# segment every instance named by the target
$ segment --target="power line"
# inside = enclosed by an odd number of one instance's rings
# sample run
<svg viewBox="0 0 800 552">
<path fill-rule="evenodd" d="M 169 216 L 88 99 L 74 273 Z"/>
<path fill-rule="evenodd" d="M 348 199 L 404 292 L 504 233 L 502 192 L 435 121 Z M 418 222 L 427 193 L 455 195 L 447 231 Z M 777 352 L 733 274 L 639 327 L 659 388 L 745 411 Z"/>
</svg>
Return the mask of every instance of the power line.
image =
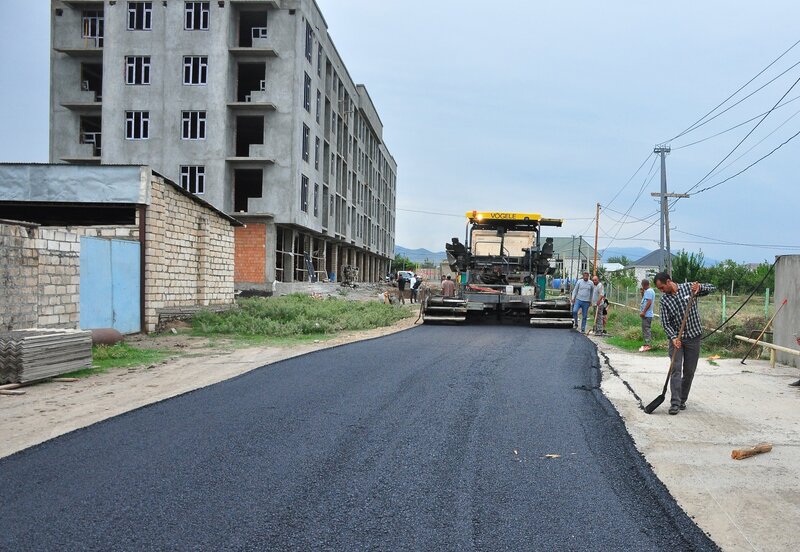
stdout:
<svg viewBox="0 0 800 552">
<path fill-rule="evenodd" d="M 608 205 L 611 205 L 637 175 L 645 165 L 647 161 L 654 153 L 650 152 L 648 154 L 634 173 L 622 187 L 608 203 Z"/>
<path fill-rule="evenodd" d="M 672 230 L 674 231 L 683 234 L 707 240 L 714 240 L 704 243 L 719 245 L 727 245 L 747 247 L 771 248 L 782 249 L 788 249 L 792 250 L 796 249 L 800 249 L 800 245 L 761 244 L 753 244 L 730 241 L 696 234 L 676 229 Z"/>
<path fill-rule="evenodd" d="M 685 192 L 687 194 L 700 185 L 704 181 L 726 160 L 738 149 L 741 145 L 763 122 L 774 110 L 777 106 L 800 81 L 799 77 L 776 103 L 758 122 L 737 144 L 724 158 L 717 163 L 714 168 L 710 171 L 694 185 Z"/>
<path fill-rule="evenodd" d="M 736 173 L 710 186 L 701 189 L 693 193 L 693 196 L 712 189 L 742 174 L 757 164 L 773 154 L 800 134 L 800 130 L 798 132 L 780 144 L 772 150 L 743 169 Z M 798 110 L 790 119 L 786 121 L 763 139 L 719 172 L 722 172 L 755 148 L 774 132 L 778 130 L 790 120 L 800 113 Z"/>
<path fill-rule="evenodd" d="M 703 121 L 740 92 L 765 72 L 799 44 L 800 40 L 798 40 L 747 82 L 730 95 L 724 100 L 686 129 L 671 139 L 661 142 L 666 143 L 671 142 L 684 135 L 707 123 L 753 95 L 778 78 L 797 64 L 794 65 L 753 92 L 738 102 L 730 106 L 725 110 L 704 122 Z"/>
<path fill-rule="evenodd" d="M 673 146 L 671 150 L 679 150 L 699 144 L 717 137 L 731 131 L 755 120 L 769 112 L 764 112 L 725 130 L 721 131 L 702 139 L 680 146 Z M 800 99 L 800 95 L 799 95 L 777 106 L 778 109 L 787 105 L 799 99 Z"/>
</svg>

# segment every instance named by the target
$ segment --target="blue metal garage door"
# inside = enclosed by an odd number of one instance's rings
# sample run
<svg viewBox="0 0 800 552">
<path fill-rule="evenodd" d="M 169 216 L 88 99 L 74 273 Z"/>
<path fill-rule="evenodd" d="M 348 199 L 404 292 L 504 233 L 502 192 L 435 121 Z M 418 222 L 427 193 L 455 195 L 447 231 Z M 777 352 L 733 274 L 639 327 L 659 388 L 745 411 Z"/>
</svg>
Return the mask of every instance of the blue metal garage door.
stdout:
<svg viewBox="0 0 800 552">
<path fill-rule="evenodd" d="M 81 242 L 80 267 L 80 329 L 114 328 L 123 333 L 135 333 L 141 330 L 140 294 L 140 246 L 139 242 L 82 237 Z"/>
</svg>

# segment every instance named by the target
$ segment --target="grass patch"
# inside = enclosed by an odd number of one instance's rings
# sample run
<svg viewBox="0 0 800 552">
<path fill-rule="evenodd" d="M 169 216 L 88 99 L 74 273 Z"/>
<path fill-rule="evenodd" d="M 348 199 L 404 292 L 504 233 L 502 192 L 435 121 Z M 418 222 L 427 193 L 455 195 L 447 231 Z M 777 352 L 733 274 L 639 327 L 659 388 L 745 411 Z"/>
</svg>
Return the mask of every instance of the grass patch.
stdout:
<svg viewBox="0 0 800 552">
<path fill-rule="evenodd" d="M 702 340 L 701 358 L 718 355 L 722 358 L 733 358 L 742 357 L 749 348 L 749 344 L 736 340 L 735 335 L 749 336 L 753 330 L 760 332 L 768 320 L 764 319 L 762 306 L 761 315 L 745 314 L 746 309 L 733 319 L 721 330 Z M 615 306 L 610 309 L 607 330 L 613 337 L 608 338 L 608 343 L 629 351 L 637 351 L 643 343 L 641 328 L 641 319 L 636 311 Z M 649 354 L 665 354 L 668 349 L 668 340 L 659 318 L 654 318 L 652 325 L 652 335 L 651 344 L 653 348 Z M 701 316 L 704 334 L 718 326 L 720 322 L 714 309 L 703 309 L 701 300 Z"/>
<path fill-rule="evenodd" d="M 102 345 L 93 346 L 92 352 L 93 358 L 92 367 L 83 369 L 62 375 L 61 377 L 76 377 L 81 378 L 102 373 L 114 368 L 139 366 L 158 362 L 174 354 L 174 352 L 154 349 L 139 349 L 123 343 L 110 346 Z"/>
<path fill-rule="evenodd" d="M 242 339 L 273 338 L 293 338 L 320 339 L 342 331 L 363 330 L 389 326 L 413 314 L 409 309 L 373 301 L 349 301 L 335 298 L 317 299 L 307 295 L 296 294 L 275 298 L 252 298 L 240 300 L 237 309 L 217 313 L 206 311 L 198 313 L 193 320 L 193 335 L 211 336 L 216 335 L 235 335 Z"/>
</svg>

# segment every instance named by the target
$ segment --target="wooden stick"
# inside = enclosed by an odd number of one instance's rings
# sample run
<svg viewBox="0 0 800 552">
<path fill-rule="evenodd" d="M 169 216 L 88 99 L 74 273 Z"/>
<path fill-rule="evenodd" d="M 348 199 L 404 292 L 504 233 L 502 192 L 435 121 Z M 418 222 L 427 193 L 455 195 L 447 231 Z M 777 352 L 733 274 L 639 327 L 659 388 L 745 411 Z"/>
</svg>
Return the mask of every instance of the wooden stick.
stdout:
<svg viewBox="0 0 800 552">
<path fill-rule="evenodd" d="M 773 449 L 772 444 L 768 443 L 760 443 L 750 448 L 744 449 L 736 449 L 732 451 L 731 456 L 733 459 L 738 460 L 750 457 L 759 454 L 769 452 Z"/>
<path fill-rule="evenodd" d="M 80 381 L 80 378 L 64 377 L 58 377 L 56 378 L 52 378 L 51 381 L 53 382 L 57 382 L 68 383 Z"/>
<path fill-rule="evenodd" d="M 19 388 L 22 385 L 19 383 L 8 383 L 10 384 L 6 384 L 0 385 L 0 390 L 10 390 Z"/>
<path fill-rule="evenodd" d="M 23 390 L 22 390 L 0 389 L 0 395 L 23 395 L 27 392 Z"/>
</svg>

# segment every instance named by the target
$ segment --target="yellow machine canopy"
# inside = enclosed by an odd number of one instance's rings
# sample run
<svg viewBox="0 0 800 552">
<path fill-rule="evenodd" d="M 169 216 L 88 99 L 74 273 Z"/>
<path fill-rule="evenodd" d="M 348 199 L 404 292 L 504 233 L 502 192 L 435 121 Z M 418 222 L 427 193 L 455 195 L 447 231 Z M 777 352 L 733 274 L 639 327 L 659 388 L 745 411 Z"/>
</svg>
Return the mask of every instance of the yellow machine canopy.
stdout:
<svg viewBox="0 0 800 552">
<path fill-rule="evenodd" d="M 466 213 L 466 217 L 473 223 L 487 226 L 519 223 L 523 225 L 550 226 L 555 226 L 560 227 L 563 223 L 563 219 L 544 218 L 541 214 L 535 213 L 492 212 L 487 212 L 471 211 Z"/>
</svg>

